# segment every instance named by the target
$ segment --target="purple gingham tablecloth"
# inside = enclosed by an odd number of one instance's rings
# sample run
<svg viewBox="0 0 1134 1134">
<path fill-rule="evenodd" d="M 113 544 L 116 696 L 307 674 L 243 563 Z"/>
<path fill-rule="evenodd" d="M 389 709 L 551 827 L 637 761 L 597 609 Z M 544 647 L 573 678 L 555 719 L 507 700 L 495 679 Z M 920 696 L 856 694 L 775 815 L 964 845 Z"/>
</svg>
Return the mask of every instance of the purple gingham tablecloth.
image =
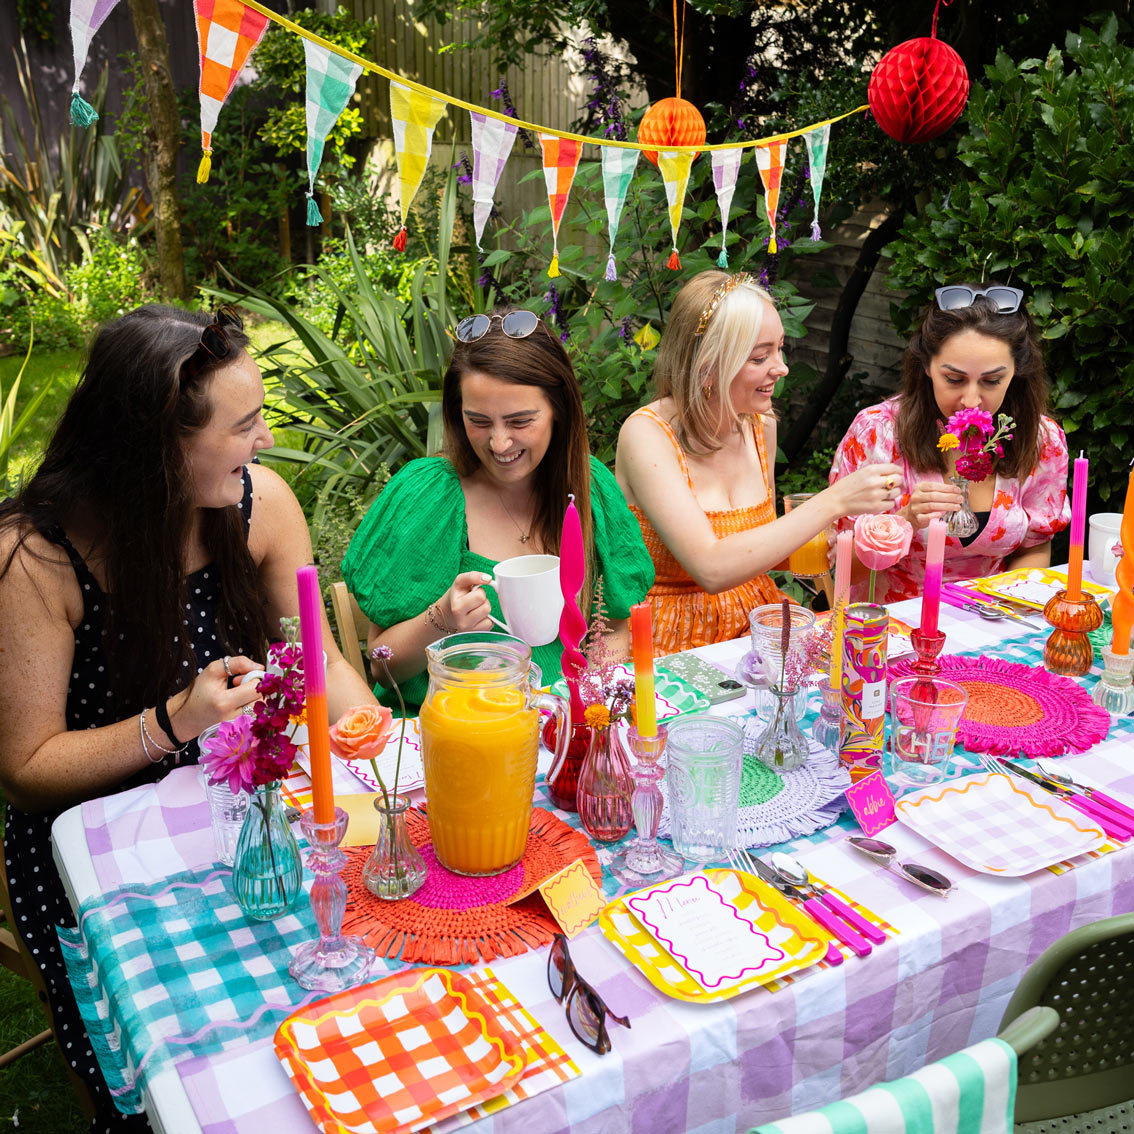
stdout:
<svg viewBox="0 0 1134 1134">
<path fill-rule="evenodd" d="M 1022 879 L 989 877 L 965 868 L 898 823 L 884 832 L 905 859 L 931 866 L 953 877 L 958 890 L 947 900 L 919 892 L 843 845 L 845 830 L 837 828 L 796 844 L 804 865 L 889 919 L 901 932 L 863 960 L 808 972 L 776 994 L 757 990 L 717 1005 L 688 1004 L 660 996 L 593 926 L 570 945 L 576 965 L 618 1014 L 629 1014 L 633 1027 L 612 1029 L 613 1052 L 596 1057 L 577 1042 L 546 986 L 546 950 L 492 964 L 497 975 L 583 1069 L 582 1077 L 481 1121 L 471 1129 L 502 1134 L 512 1131 L 742 1132 L 755 1124 L 825 1104 L 884 1079 L 893 1079 L 993 1034 L 1023 971 L 1048 944 L 1079 925 L 1134 908 L 1134 849 L 1085 858 L 1063 875 L 1043 870 Z M 207 813 L 194 771 L 184 769 L 160 785 L 85 805 L 83 815 L 100 887 L 149 879 L 208 860 L 211 848 Z M 194 1113 L 160 1116 L 167 1130 L 201 1130 L 208 1134 L 314 1129 L 266 1041 L 238 1052 L 186 1061 L 177 1069 Z M 1130 732 L 1112 732 L 1108 739 L 1084 756 L 1064 758 L 1063 763 L 1134 801 L 1134 768 L 1129 764 Z M 995 645 L 999 627 L 942 611 L 951 651 Z M 723 662 L 746 647 L 734 642 L 714 649 Z M 896 611 L 908 620 L 917 612 Z"/>
</svg>

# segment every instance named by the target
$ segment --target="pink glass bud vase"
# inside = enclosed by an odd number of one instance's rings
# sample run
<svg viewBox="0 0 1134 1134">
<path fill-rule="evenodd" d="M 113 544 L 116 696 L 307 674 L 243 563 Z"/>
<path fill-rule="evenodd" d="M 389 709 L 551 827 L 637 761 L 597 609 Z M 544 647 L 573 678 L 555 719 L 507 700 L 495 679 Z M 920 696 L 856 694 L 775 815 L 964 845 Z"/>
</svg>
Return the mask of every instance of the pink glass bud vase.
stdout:
<svg viewBox="0 0 1134 1134">
<path fill-rule="evenodd" d="M 615 842 L 626 836 L 633 821 L 632 800 L 634 782 L 627 754 L 615 726 L 597 726 L 592 729 L 589 747 L 577 783 L 577 804 L 579 817 L 589 835 L 600 842 Z"/>
</svg>

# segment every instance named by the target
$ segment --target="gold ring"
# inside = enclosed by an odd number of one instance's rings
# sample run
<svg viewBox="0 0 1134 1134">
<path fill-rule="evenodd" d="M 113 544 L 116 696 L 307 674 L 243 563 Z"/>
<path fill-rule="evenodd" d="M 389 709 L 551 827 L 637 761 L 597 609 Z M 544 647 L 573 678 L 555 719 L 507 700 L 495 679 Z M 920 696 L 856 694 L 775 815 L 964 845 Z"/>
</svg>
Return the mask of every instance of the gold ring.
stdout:
<svg viewBox="0 0 1134 1134">
<path fill-rule="evenodd" d="M 888 491 L 892 490 L 895 486 L 896 481 L 893 477 L 889 477 L 886 482 L 885 486 Z"/>
<path fill-rule="evenodd" d="M 230 667 L 230 655 L 225 655 L 222 660 L 225 672 L 230 679 L 234 677 L 234 675 Z"/>
</svg>

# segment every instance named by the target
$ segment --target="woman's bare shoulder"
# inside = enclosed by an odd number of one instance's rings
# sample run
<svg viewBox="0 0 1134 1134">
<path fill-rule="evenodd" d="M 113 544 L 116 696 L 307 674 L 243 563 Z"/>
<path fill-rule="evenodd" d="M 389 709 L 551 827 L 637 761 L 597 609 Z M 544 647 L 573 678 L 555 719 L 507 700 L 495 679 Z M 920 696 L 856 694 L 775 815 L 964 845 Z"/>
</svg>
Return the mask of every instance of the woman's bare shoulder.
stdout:
<svg viewBox="0 0 1134 1134">
<path fill-rule="evenodd" d="M 41 603 L 51 613 L 77 623 L 83 607 L 77 577 L 63 546 L 48 539 L 26 521 L 13 519 L 0 526 L 0 587 L 4 591 L 5 605 L 13 609 L 29 609 L 24 605 L 31 600 Z"/>
</svg>

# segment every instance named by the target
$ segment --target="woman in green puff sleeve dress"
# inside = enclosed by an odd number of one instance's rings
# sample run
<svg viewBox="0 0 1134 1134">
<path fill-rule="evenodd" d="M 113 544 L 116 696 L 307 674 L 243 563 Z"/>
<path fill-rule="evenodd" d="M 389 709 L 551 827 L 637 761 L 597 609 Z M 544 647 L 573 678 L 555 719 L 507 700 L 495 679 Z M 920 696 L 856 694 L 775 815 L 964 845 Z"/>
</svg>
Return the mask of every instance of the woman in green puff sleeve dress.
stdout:
<svg viewBox="0 0 1134 1134">
<path fill-rule="evenodd" d="M 344 579 L 371 623 L 368 647 L 387 646 L 394 653 L 389 664 L 411 711 L 422 703 L 427 689 L 425 647 L 450 632 L 498 631 L 488 615 L 501 616 L 495 591 L 484 586 L 497 562 L 517 556 L 542 553 L 557 554 L 569 492 L 575 495 L 589 565 L 579 605 L 588 615 L 599 583 L 615 650 L 628 654 L 628 607 L 644 599 L 655 575 L 639 529 L 612 474 L 590 455 L 580 390 L 566 351 L 544 323 L 529 311 L 504 309 L 491 315 L 474 315 L 456 328 L 457 343 L 444 379 L 442 401 L 447 455 L 410 461 L 389 481 L 356 532 L 342 565 Z M 547 684 L 561 673 L 561 646 L 557 641 L 532 651 Z M 378 685 L 374 691 L 392 707 L 397 702 Z"/>
</svg>

